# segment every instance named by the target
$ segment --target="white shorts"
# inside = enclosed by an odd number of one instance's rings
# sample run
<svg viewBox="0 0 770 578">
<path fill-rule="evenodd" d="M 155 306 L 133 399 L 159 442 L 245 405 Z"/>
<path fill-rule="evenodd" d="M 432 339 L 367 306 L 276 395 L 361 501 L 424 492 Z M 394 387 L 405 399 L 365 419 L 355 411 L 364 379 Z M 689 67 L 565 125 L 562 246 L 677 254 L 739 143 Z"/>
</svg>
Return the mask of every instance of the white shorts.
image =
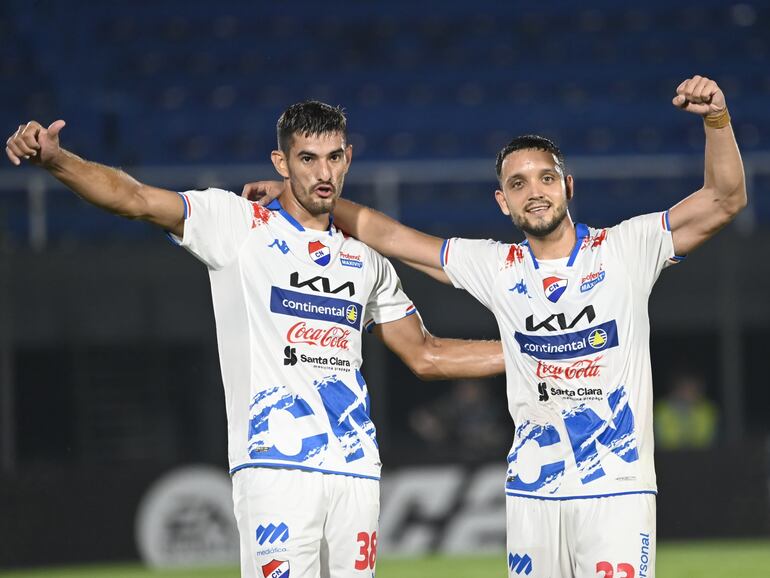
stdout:
<svg viewBox="0 0 770 578">
<path fill-rule="evenodd" d="M 242 578 L 371 578 L 374 574 L 376 556 L 379 507 L 379 481 L 340 475 L 288 469 L 258 467 L 241 469 L 233 475 L 234 510 L 240 535 Z"/>
<path fill-rule="evenodd" d="M 652 494 L 631 494 L 609 497 L 560 500 L 547 500 L 506 496 L 508 562 L 509 578 L 655 578 L 655 555 L 656 497 Z"/>
</svg>

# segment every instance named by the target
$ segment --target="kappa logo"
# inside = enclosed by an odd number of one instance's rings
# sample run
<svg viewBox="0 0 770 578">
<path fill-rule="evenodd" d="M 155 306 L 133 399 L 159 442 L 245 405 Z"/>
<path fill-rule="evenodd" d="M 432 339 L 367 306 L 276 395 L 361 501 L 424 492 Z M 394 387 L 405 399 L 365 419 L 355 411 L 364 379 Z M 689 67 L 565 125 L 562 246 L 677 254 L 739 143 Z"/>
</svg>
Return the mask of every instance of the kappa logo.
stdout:
<svg viewBox="0 0 770 578">
<path fill-rule="evenodd" d="M 508 560 L 509 569 L 516 574 L 519 575 L 523 574 L 528 575 L 532 572 L 533 564 L 531 557 L 527 554 L 522 555 L 509 553 Z"/>
<path fill-rule="evenodd" d="M 290 569 L 288 561 L 274 560 L 263 566 L 261 568 L 264 578 L 290 578 Z"/>
<path fill-rule="evenodd" d="M 566 279 L 553 276 L 543 279 L 543 287 L 545 294 L 549 301 L 556 303 L 565 291 L 567 287 L 568 283 L 567 279 Z"/>
<path fill-rule="evenodd" d="M 522 279 L 513 286 L 513 287 L 509 289 L 510 292 L 514 292 L 523 295 L 525 295 L 531 299 L 531 296 L 529 295 L 527 286 L 524 280 Z"/>
<path fill-rule="evenodd" d="M 313 241 L 308 243 L 308 253 L 313 261 L 320 266 L 324 266 L 328 265 L 331 259 L 331 253 L 328 247 L 319 241 Z"/>
<path fill-rule="evenodd" d="M 285 255 L 289 252 L 289 248 L 287 242 L 283 240 L 280 240 L 276 237 L 273 242 L 267 246 L 268 248 L 277 247 L 281 252 L 281 253 Z"/>
<path fill-rule="evenodd" d="M 256 539 L 259 545 L 263 545 L 267 542 L 273 544 L 277 542 L 284 543 L 289 539 L 289 528 L 284 522 L 277 525 L 271 523 L 267 525 L 259 525 L 256 531 Z"/>
</svg>

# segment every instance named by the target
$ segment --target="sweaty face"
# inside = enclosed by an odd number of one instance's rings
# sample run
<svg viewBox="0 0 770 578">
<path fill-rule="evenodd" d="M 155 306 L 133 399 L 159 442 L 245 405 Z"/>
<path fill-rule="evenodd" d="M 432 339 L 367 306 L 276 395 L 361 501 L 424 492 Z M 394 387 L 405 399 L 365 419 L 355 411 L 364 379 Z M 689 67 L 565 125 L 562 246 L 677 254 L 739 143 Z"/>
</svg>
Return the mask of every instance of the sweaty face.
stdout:
<svg viewBox="0 0 770 578">
<path fill-rule="evenodd" d="M 508 212 L 515 225 L 528 235 L 536 237 L 545 237 L 557 229 L 567 215 L 567 202 L 571 192 L 571 180 L 568 191 L 567 181 L 557 160 L 552 154 L 544 151 L 527 149 L 513 152 L 506 157 L 502 164 L 501 177 L 502 194 L 504 198 L 504 204 L 498 194 L 498 199 L 504 212 Z"/>
<path fill-rule="evenodd" d="M 351 150 L 341 133 L 327 133 L 319 135 L 304 136 L 295 134 L 289 151 L 286 157 L 286 164 L 294 195 L 298 203 L 311 215 L 316 216 L 332 212 L 342 190 L 345 175 L 349 167 Z"/>
</svg>

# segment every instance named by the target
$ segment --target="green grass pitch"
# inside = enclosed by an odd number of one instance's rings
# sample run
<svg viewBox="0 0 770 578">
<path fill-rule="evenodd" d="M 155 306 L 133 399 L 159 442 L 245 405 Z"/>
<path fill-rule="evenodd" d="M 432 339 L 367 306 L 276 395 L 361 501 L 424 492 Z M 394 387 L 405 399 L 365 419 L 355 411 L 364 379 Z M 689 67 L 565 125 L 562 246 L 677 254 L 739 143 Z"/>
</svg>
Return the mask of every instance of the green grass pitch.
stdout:
<svg viewBox="0 0 770 578">
<path fill-rule="evenodd" d="M 713 541 L 660 544 L 658 548 L 657 578 L 770 578 L 770 540 L 750 541 Z M 454 557 L 442 556 L 408 559 L 383 559 L 377 563 L 377 578 L 506 578 L 505 556 L 501 554 L 494 556 L 472 557 Z M 0 578 L 234 578 L 238 578 L 238 572 L 235 568 L 198 570 L 152 571 L 136 565 L 92 566 L 53 568 L 18 571 L 0 571 Z"/>
</svg>

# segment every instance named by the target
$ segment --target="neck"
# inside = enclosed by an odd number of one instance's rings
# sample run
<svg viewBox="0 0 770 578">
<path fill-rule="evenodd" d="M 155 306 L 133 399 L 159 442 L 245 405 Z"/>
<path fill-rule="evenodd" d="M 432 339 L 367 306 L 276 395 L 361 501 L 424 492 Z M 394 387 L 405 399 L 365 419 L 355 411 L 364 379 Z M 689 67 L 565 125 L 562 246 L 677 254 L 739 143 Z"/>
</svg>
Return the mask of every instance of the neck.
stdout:
<svg viewBox="0 0 770 578">
<path fill-rule="evenodd" d="M 577 239 L 575 226 L 568 213 L 557 228 L 549 234 L 543 237 L 535 236 L 525 233 L 530 249 L 537 260 L 545 260 L 565 258 L 569 257 L 575 245 Z"/>
<path fill-rule="evenodd" d="M 278 199 L 284 210 L 306 229 L 325 231 L 329 229 L 329 222 L 330 212 L 322 213 L 318 215 L 314 215 L 307 211 L 297 200 L 290 188 Z"/>
</svg>

